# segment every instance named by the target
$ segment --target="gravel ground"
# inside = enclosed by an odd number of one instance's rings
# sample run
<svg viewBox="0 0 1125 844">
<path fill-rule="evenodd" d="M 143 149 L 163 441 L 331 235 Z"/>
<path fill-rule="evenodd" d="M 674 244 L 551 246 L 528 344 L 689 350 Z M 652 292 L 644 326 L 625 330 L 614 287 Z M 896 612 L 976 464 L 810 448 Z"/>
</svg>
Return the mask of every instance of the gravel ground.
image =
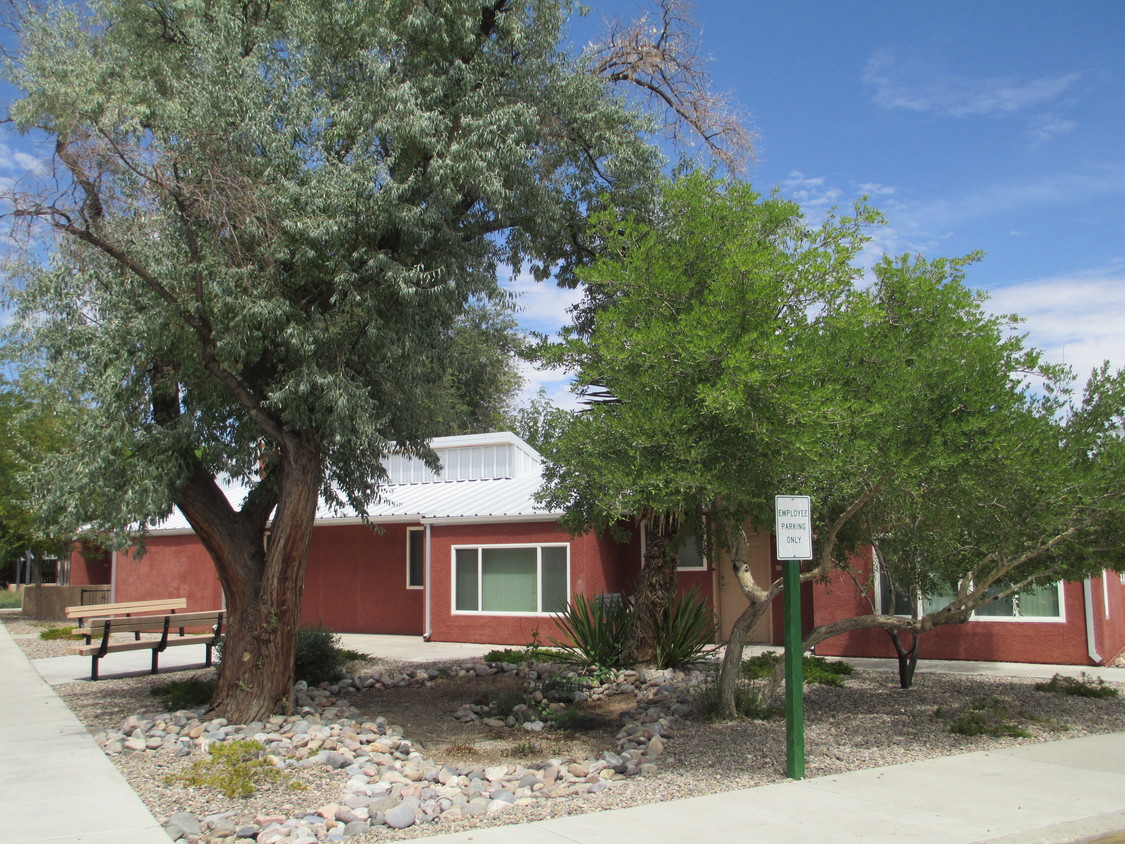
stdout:
<svg viewBox="0 0 1125 844">
<path fill-rule="evenodd" d="M 900 691 L 894 673 L 857 670 L 842 688 L 809 685 L 806 691 L 806 773 L 812 777 L 1011 745 L 1125 730 L 1125 695 L 1107 699 L 1090 699 L 1036 691 L 1034 681 L 919 673 L 912 690 Z M 779 719 L 712 723 L 680 719 L 656 775 L 624 779 L 598 794 L 539 801 L 535 805 L 517 806 L 497 817 L 471 817 L 397 831 L 382 827 L 346 840 L 360 842 L 398 840 L 489 825 L 518 823 L 564 815 L 620 808 L 784 781 L 785 723 Z M 183 810 L 201 816 L 229 810 L 241 815 L 296 815 L 339 801 L 347 774 L 320 768 L 301 768 L 287 781 L 267 785 L 245 800 L 230 800 L 209 789 L 164 784 L 164 776 L 185 768 L 194 758 L 151 752 L 114 756 L 114 761 L 159 820 Z M 152 685 L 207 671 L 62 684 L 55 689 L 91 732 L 118 728 L 130 714 L 157 711 L 149 691 Z M 1001 700 L 1016 721 L 1031 734 L 1029 738 L 966 737 L 949 732 L 949 720 L 968 704 L 984 700 Z M 66 645 L 34 639 L 37 629 L 23 621 L 8 619 L 8 630 L 30 658 L 57 655 Z M 388 665 L 372 661 L 357 674 Z M 300 781 L 299 791 L 292 787 L 293 777 Z"/>
</svg>

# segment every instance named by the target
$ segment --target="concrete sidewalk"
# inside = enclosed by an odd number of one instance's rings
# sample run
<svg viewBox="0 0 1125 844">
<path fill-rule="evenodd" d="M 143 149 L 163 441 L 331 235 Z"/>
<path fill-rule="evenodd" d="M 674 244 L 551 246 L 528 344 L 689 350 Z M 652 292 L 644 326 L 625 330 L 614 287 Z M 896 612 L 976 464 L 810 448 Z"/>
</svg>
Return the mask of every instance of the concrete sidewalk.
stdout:
<svg viewBox="0 0 1125 844">
<path fill-rule="evenodd" d="M 168 836 L 76 717 L 32 667 L 3 624 L 0 624 L 0 675 L 3 684 L 0 705 L 0 839 L 21 844 L 72 844 L 169 844 Z"/>
<path fill-rule="evenodd" d="M 603 844 L 636 838 L 656 842 L 707 839 L 708 844 L 728 842 L 930 842 L 948 844 L 975 842 L 1068 842 L 1125 831 L 1125 734 L 1110 734 L 944 758 L 624 809 L 578 815 L 530 824 L 482 829 L 415 840 L 483 844 Z M 23 844 L 78 842 L 90 844 L 166 844 L 168 838 L 114 766 L 39 673 L 63 683 L 88 678 L 89 662 L 81 656 L 36 660 L 34 669 L 5 629 L 0 629 L 0 674 L 5 686 L 0 702 L 0 838 Z M 407 660 L 467 658 L 485 653 L 491 646 L 426 644 L 416 638 L 346 635 L 344 645 L 377 656 Z M 942 670 L 981 674 L 1048 677 L 1057 672 L 1078 674 L 1082 668 L 959 662 L 941 666 Z M 147 654 L 138 655 L 143 664 L 127 665 L 130 654 L 118 654 L 122 661 L 104 665 L 108 676 L 147 670 Z M 858 667 L 894 671 L 893 660 L 850 660 Z M 1125 681 L 1124 669 L 1085 669 L 1110 681 Z M 185 654 L 183 667 L 197 667 L 200 661 Z M 934 663 L 924 663 L 918 671 L 938 671 Z M 1125 836 L 1110 835 L 1104 841 L 1125 841 Z M 162 659 L 162 671 L 176 666 Z"/>
</svg>

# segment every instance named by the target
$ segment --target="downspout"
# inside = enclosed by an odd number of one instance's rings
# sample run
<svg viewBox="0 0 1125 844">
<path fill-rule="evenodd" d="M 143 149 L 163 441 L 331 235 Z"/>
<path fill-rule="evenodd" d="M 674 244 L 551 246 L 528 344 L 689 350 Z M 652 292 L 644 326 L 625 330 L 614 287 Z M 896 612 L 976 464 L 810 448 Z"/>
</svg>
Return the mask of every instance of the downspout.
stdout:
<svg viewBox="0 0 1125 844">
<path fill-rule="evenodd" d="M 431 613 L 432 582 L 431 577 L 431 524 L 426 522 L 424 538 L 425 549 L 424 558 L 424 627 L 423 640 L 429 642 L 432 636 Z"/>
<path fill-rule="evenodd" d="M 117 603 L 117 573 L 118 553 L 115 548 L 111 553 L 111 566 L 110 603 Z"/>
<path fill-rule="evenodd" d="M 1088 655 L 1095 665 L 1103 665 L 1103 660 L 1096 648 L 1094 621 L 1094 615 L 1091 578 L 1087 577 L 1083 583 L 1084 604 L 1086 620 L 1086 632 Z"/>
</svg>

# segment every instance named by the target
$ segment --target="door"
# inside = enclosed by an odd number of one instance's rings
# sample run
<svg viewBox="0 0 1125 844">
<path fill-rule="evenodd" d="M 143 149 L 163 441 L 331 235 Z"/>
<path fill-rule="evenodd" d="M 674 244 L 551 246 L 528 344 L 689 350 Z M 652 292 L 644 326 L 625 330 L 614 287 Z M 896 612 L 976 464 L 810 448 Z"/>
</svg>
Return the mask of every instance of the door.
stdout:
<svg viewBox="0 0 1125 844">
<path fill-rule="evenodd" d="M 722 640 L 728 639 L 734 623 L 749 603 L 730 567 L 729 555 L 723 554 L 720 560 L 718 570 L 719 611 Z M 772 581 L 771 558 L 771 536 L 767 533 L 749 534 L 749 564 L 755 580 L 765 588 Z M 769 607 L 748 635 L 747 644 L 771 644 L 772 618 L 772 607 Z"/>
</svg>

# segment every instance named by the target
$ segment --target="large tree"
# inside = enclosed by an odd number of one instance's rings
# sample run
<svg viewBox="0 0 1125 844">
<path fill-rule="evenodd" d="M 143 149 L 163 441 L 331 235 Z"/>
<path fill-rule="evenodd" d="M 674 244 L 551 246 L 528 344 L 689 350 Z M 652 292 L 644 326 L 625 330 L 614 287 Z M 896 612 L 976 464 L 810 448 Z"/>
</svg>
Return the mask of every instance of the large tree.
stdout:
<svg viewBox="0 0 1125 844">
<path fill-rule="evenodd" d="M 45 515 L 71 527 L 89 524 L 121 532 L 158 522 L 175 504 L 213 557 L 227 600 L 226 648 L 213 708 L 233 720 L 249 722 L 288 705 L 297 617 L 317 497 L 363 510 L 383 480 L 380 458 L 393 449 L 428 457 L 426 410 L 449 376 L 452 344 L 442 344 L 471 299 L 493 297 L 501 261 L 566 278 L 589 253 L 583 218 L 609 194 L 626 207 L 645 208 L 657 157 L 641 135 L 646 126 L 584 64 L 557 47 L 568 6 L 546 0 L 446 0 L 440 3 L 295 0 L 289 3 L 104 0 L 89 10 L 64 3 L 18 18 L 20 49 L 6 77 L 21 93 L 8 112 L 14 127 L 51 144 L 50 172 L 37 185 L 18 185 L 5 197 L 16 220 L 54 232 L 46 260 L 34 248 L 7 273 L 19 296 L 20 328 L 29 349 L 46 349 L 50 376 L 71 383 L 86 402 L 77 448 L 55 455 L 43 468 Z M 221 481 L 230 476 L 251 485 L 244 501 L 227 502 Z"/>
<path fill-rule="evenodd" d="M 601 216 L 604 256 L 581 274 L 600 304 L 546 355 L 572 366 L 592 403 L 551 447 L 546 499 L 566 509 L 572 529 L 599 527 L 636 516 L 659 525 L 706 522 L 713 547 L 727 552 L 749 605 L 733 627 L 721 678 L 723 704 L 731 712 L 744 637 L 783 588 L 780 580 L 758 582 L 748 564 L 746 528 L 770 530 L 774 494 L 809 493 L 814 499 L 816 561 L 800 576 L 804 583 L 850 565 L 849 552 L 865 541 L 905 541 L 911 518 L 935 531 L 958 523 L 963 554 L 925 572 L 928 584 L 953 584 L 954 601 L 922 619 L 873 615 L 815 631 L 809 644 L 855 625 L 921 630 L 966 618 L 974 607 L 1044 581 L 1120 562 L 1120 517 L 1122 378 L 1105 372 L 1090 381 L 1090 394 L 1068 417 L 1052 393 L 1062 372 L 1046 365 L 1010 331 L 1011 320 L 988 315 L 963 279 L 975 256 L 963 259 L 882 259 L 864 282 L 857 260 L 865 240 L 861 227 L 878 219 L 862 207 L 854 218 L 810 226 L 793 203 L 759 197 L 748 187 L 693 175 L 667 186 L 655 223 Z M 673 565 L 665 556 L 645 558 L 647 602 L 658 609 L 668 601 Z M 1039 392 L 1029 389 L 1024 376 L 1035 376 Z"/>
</svg>

